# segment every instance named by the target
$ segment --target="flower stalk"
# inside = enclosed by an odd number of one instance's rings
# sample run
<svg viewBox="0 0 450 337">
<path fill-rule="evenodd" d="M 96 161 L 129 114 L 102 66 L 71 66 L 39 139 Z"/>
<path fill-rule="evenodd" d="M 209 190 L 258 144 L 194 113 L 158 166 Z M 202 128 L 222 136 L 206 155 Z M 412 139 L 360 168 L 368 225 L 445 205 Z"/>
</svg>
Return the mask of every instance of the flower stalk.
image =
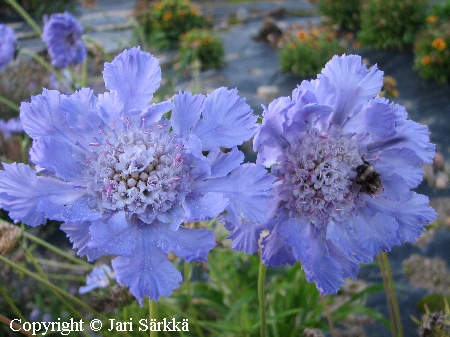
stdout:
<svg viewBox="0 0 450 337">
<path fill-rule="evenodd" d="M 261 258 L 260 261 L 258 279 L 258 297 L 260 313 L 260 335 L 261 337 L 265 337 L 266 335 L 266 316 L 265 297 L 264 290 L 266 271 L 266 267 Z"/>
</svg>

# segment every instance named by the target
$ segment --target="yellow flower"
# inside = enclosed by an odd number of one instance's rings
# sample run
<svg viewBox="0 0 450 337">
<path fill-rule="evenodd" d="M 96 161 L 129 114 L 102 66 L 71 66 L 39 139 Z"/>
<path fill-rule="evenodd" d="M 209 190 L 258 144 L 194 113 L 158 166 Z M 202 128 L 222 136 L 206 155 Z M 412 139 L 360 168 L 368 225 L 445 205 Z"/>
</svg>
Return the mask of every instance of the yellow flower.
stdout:
<svg viewBox="0 0 450 337">
<path fill-rule="evenodd" d="M 433 23 L 437 21 L 438 19 L 439 18 L 435 15 L 431 15 L 427 17 L 426 20 L 427 23 Z"/>
<path fill-rule="evenodd" d="M 307 39 L 308 35 L 308 33 L 304 30 L 302 29 L 298 31 L 297 36 L 299 40 L 304 41 Z"/>
<path fill-rule="evenodd" d="M 427 55 L 425 56 L 421 59 L 421 61 L 422 65 L 427 66 L 430 64 L 431 64 L 431 57 Z"/>
<path fill-rule="evenodd" d="M 291 49 L 295 49 L 296 45 L 292 42 L 290 43 L 289 44 L 289 48 Z"/>
<path fill-rule="evenodd" d="M 168 21 L 172 19 L 173 16 L 171 12 L 166 12 L 162 15 L 164 16 L 162 17 L 164 21 Z"/>
<path fill-rule="evenodd" d="M 160 3 L 156 3 L 158 4 L 155 4 L 154 8 L 157 10 L 162 10 L 164 7 L 164 5 Z"/>
<path fill-rule="evenodd" d="M 432 43 L 432 47 L 433 47 L 441 51 L 445 49 L 447 46 L 445 40 L 441 38 L 435 38 Z"/>
</svg>

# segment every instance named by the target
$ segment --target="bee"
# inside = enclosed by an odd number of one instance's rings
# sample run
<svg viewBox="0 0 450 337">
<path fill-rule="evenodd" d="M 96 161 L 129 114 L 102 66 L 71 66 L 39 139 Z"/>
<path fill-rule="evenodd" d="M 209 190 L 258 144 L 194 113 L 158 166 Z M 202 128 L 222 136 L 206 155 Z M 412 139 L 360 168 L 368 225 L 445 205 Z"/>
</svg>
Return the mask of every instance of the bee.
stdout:
<svg viewBox="0 0 450 337">
<path fill-rule="evenodd" d="M 380 175 L 367 161 L 363 159 L 364 164 L 360 165 L 356 168 L 357 176 L 355 182 L 361 185 L 360 192 L 365 193 L 371 195 L 375 195 L 381 193 L 383 190 L 382 181 L 381 183 Z"/>
</svg>

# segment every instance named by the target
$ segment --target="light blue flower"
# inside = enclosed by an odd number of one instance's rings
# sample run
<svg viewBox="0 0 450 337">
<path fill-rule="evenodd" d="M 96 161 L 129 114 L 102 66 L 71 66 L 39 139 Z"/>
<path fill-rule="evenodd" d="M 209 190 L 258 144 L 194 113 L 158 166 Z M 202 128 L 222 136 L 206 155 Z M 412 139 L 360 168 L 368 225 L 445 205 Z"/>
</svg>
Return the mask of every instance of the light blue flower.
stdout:
<svg viewBox="0 0 450 337">
<path fill-rule="evenodd" d="M 86 255 L 90 262 L 105 254 L 117 255 L 112 264 L 117 282 L 126 284 L 141 304 L 145 296 L 155 299 L 171 293 L 181 282 L 181 274 L 168 260 L 167 253 L 172 252 L 188 261 L 206 261 L 207 253 L 216 245 L 213 232 L 206 229 L 190 229 L 180 225 L 185 222 L 192 222 L 214 218 L 226 210 L 225 217 L 238 226 L 244 221 L 264 222 L 267 215 L 266 202 L 272 198 L 271 186 L 273 179 L 261 165 L 243 164 L 244 156 L 236 147 L 254 135 L 256 118 L 244 99 L 239 98 L 236 90 L 220 88 L 206 96 L 180 92 L 169 101 L 148 105 L 160 84 L 161 72 L 157 59 L 135 47 L 123 52 L 110 63 L 106 63 L 104 73 L 105 85 L 110 91 L 95 97 L 91 89 L 82 89 L 69 96 L 48 90 L 32 98 L 30 103 L 22 103 L 20 116 L 25 130 L 34 140 L 30 155 L 40 175 L 24 164 L 3 164 L 5 170 L 0 172 L 0 205 L 8 211 L 11 218 L 33 226 L 45 223 L 47 219 L 63 221 L 62 229 L 66 232 L 79 255 Z M 232 149 L 225 154 L 220 147 Z M 163 116 L 170 111 L 170 120 Z"/>
<path fill-rule="evenodd" d="M 0 24 L 0 69 L 14 58 L 15 51 L 17 39 L 16 35 L 13 29 L 9 27 L 4 24 Z"/>
<path fill-rule="evenodd" d="M 269 168 L 274 177 L 277 194 L 271 205 L 271 220 L 263 224 L 252 224 L 239 228 L 228 223 L 235 248 L 251 254 L 258 249 L 257 241 L 264 228 L 271 233 L 262 240 L 262 257 L 265 264 L 271 266 L 300 262 L 309 282 L 314 281 L 321 294 L 336 293 L 346 277 L 356 278 L 360 262 L 368 263 L 381 251 L 390 251 L 392 246 L 415 241 L 427 225 L 437 218 L 434 210 L 428 206 L 428 197 L 410 191 L 422 181 L 422 165 L 431 162 L 435 152 L 435 146 L 429 142 L 428 128 L 407 119 L 407 113 L 404 107 L 376 97 L 383 83 L 383 73 L 374 66 L 368 70 L 357 55 L 333 57 L 314 81 L 304 81 L 292 92 L 292 98 L 282 97 L 275 100 L 264 110 L 264 117 L 254 139 L 254 150 L 258 152 L 257 162 Z"/>
<path fill-rule="evenodd" d="M 47 50 L 53 66 L 64 68 L 74 63 L 79 63 L 83 62 L 87 55 L 86 47 L 82 39 L 83 28 L 73 15 L 68 12 L 49 15 L 51 17 L 44 17 L 44 24 L 42 36 L 42 40 L 46 43 Z"/>
<path fill-rule="evenodd" d="M 23 127 L 20 118 L 10 118 L 8 121 L 0 120 L 0 131 L 3 135 L 4 138 L 9 138 L 14 134 L 19 133 L 23 133 Z"/>
<path fill-rule="evenodd" d="M 79 293 L 84 294 L 89 292 L 97 288 L 104 288 L 109 286 L 111 282 L 115 277 L 113 270 L 106 264 L 103 264 L 99 267 L 94 267 L 92 271 L 87 275 L 86 280 L 86 285 L 79 288 Z"/>
</svg>

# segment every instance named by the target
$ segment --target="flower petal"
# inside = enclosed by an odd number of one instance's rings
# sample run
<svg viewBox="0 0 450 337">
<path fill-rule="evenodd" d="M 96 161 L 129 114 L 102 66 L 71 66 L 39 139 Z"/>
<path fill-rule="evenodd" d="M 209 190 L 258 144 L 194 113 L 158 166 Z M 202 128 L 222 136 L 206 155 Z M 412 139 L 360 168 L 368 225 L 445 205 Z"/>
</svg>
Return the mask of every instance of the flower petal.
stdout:
<svg viewBox="0 0 450 337">
<path fill-rule="evenodd" d="M 91 238 L 89 228 L 93 223 L 89 221 L 79 223 L 63 223 L 59 228 L 64 231 L 72 244 L 73 244 L 73 249 L 77 250 L 77 255 L 82 256 L 86 255 L 88 261 L 92 262 L 101 256 L 106 254 L 101 252 L 97 249 L 93 249 L 88 246 Z"/>
<path fill-rule="evenodd" d="M 377 69 L 376 65 L 367 70 L 366 66 L 361 63 L 361 57 L 356 55 L 342 56 L 334 56 L 326 65 L 318 79 L 322 80 L 323 75 L 327 77 L 331 84 L 335 86 L 337 95 L 334 105 L 335 110 L 332 117 L 331 122 L 335 124 L 341 125 L 347 118 L 352 116 L 359 111 L 363 103 L 368 100 L 375 97 L 383 85 L 383 72 Z"/>
<path fill-rule="evenodd" d="M 228 199 L 224 198 L 221 193 L 213 193 L 209 192 L 207 193 L 192 193 L 187 196 L 183 202 L 183 206 L 185 210 L 185 219 L 188 221 L 202 221 L 213 218 L 217 216 L 222 212 L 228 204 Z"/>
<path fill-rule="evenodd" d="M 285 237 L 285 243 L 291 245 L 294 257 L 301 262 L 307 280 L 310 282 L 314 281 L 319 292 L 323 295 L 329 293 L 336 293 L 339 289 L 340 285 L 344 283 L 342 266 L 330 256 L 324 236 L 320 233 L 314 233 L 314 227 L 300 219 L 291 219 L 281 225 L 278 233 Z"/>
<path fill-rule="evenodd" d="M 169 296 L 179 285 L 182 280 L 181 274 L 168 260 L 167 255 L 162 249 L 158 247 L 158 241 L 162 235 L 152 226 L 145 225 L 141 229 L 134 232 L 134 239 L 136 244 L 133 250 L 125 256 L 119 256 L 112 261 L 112 265 L 115 272 L 117 283 L 124 283 L 129 287 L 131 292 L 137 299 L 142 307 L 144 297 L 149 296 L 150 299 L 157 300 L 162 296 Z"/>
<path fill-rule="evenodd" d="M 139 117 L 145 120 L 146 121 L 142 124 L 147 128 L 148 127 L 150 128 L 153 124 L 158 122 L 167 111 L 173 110 L 174 104 L 170 101 L 163 101 L 163 102 L 152 104 L 142 111 Z"/>
<path fill-rule="evenodd" d="M 244 155 L 237 147 L 233 147 L 231 151 L 227 153 L 222 152 L 219 148 L 209 152 L 207 157 L 210 162 L 211 168 L 211 173 L 207 178 L 212 178 L 221 177 L 225 176 L 242 163 L 244 159 Z"/>
<path fill-rule="evenodd" d="M 398 236 L 402 242 L 415 242 L 428 224 L 435 220 L 437 216 L 435 211 L 428 205 L 429 200 L 428 197 L 412 192 L 410 192 L 404 200 L 393 200 L 378 198 L 371 198 L 368 196 L 363 196 L 368 208 L 378 212 L 382 212 L 394 218 L 398 224 Z"/>
<path fill-rule="evenodd" d="M 47 218 L 51 217 L 57 220 L 65 220 L 65 217 L 60 216 L 62 208 L 66 205 L 70 208 L 75 201 L 83 196 L 85 192 L 82 190 L 73 188 L 71 184 L 51 177 L 37 176 L 35 171 L 28 166 L 23 164 L 7 164 L 3 163 L 4 170 L 0 172 L 0 205 L 6 210 L 10 212 L 10 216 L 15 222 L 22 221 L 28 225 L 32 226 L 36 226 L 44 223 Z M 77 204 L 76 208 L 80 207 Z"/>
<path fill-rule="evenodd" d="M 250 106 L 245 103 L 245 99 L 238 98 L 237 89 L 229 90 L 223 86 L 207 96 L 203 105 L 202 118 L 191 131 L 198 136 L 202 142 L 202 150 L 207 151 L 222 146 L 230 148 L 237 145 L 241 145 L 245 141 L 249 140 L 254 135 L 255 129 L 255 124 L 257 117 L 253 115 Z"/>
<path fill-rule="evenodd" d="M 110 63 L 105 63 L 105 67 L 103 74 L 105 85 L 107 89 L 116 91 L 119 95 L 125 106 L 125 111 L 133 109 L 143 109 L 149 105 L 154 93 L 159 87 L 161 79 L 161 71 L 158 60 L 150 54 L 145 52 L 141 52 L 139 47 L 134 47 L 121 53 Z"/>
<path fill-rule="evenodd" d="M 193 126 L 197 123 L 200 118 L 202 107 L 205 100 L 205 96 L 200 94 L 196 95 L 192 95 L 191 93 L 182 93 L 180 90 L 179 94 L 174 95 L 173 100 L 174 107 L 170 118 L 174 134 L 175 133 L 181 135 L 185 139 L 187 139 Z"/>
<path fill-rule="evenodd" d="M 266 226 L 265 224 L 257 223 L 246 222 L 244 226 L 238 227 L 232 226 L 233 228 L 232 233 L 226 238 L 232 240 L 232 249 L 238 251 L 242 251 L 248 254 L 252 254 L 256 252 L 259 247 L 258 243 L 262 232 Z"/>
<path fill-rule="evenodd" d="M 206 229 L 189 229 L 184 227 L 180 227 L 175 231 L 171 229 L 165 224 L 152 224 L 159 233 L 159 238 L 157 242 L 159 247 L 166 253 L 173 252 L 174 254 L 183 258 L 188 262 L 197 261 L 207 261 L 207 255 L 212 248 L 216 246 L 216 243 L 213 231 Z"/>
<path fill-rule="evenodd" d="M 266 169 L 262 166 L 248 163 L 243 165 L 232 171 L 229 176 L 215 178 L 204 181 L 196 181 L 192 186 L 193 193 L 206 193 L 211 192 L 222 193 L 224 197 L 229 200 L 229 204 L 226 209 L 229 213 L 223 216 L 229 222 L 235 226 L 243 226 L 242 218 L 251 221 L 262 223 L 266 221 L 268 210 L 267 203 L 272 199 L 273 195 L 272 184 L 275 179 L 272 175 L 267 174 Z"/>
</svg>

